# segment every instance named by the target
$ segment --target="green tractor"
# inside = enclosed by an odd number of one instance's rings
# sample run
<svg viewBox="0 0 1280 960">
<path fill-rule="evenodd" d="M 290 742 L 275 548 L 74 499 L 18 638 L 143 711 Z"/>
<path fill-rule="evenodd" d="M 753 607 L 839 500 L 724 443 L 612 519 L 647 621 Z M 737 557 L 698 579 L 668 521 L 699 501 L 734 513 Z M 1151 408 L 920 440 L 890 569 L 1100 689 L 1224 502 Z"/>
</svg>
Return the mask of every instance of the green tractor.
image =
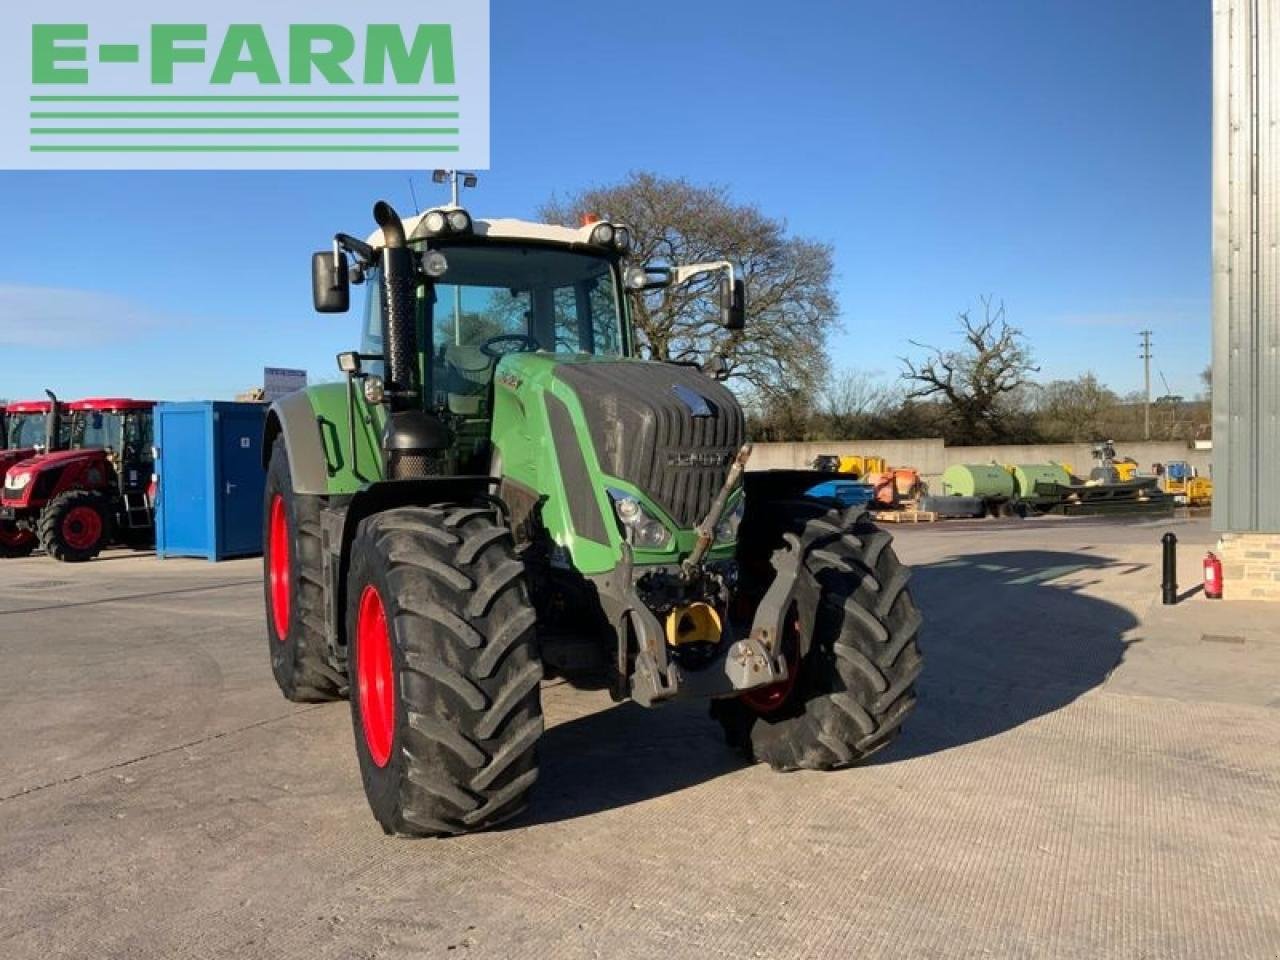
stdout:
<svg viewBox="0 0 1280 960">
<path fill-rule="evenodd" d="M 742 408 L 721 381 L 724 368 L 638 360 L 627 297 L 635 291 L 719 279 L 720 323 L 733 332 L 745 323 L 745 286 L 728 262 L 657 268 L 628 264 L 630 230 L 600 221 L 573 228 L 505 219 L 475 220 L 455 202 L 403 221 L 386 202 L 373 209 L 379 230 L 366 242 L 343 233 L 311 263 L 315 306 L 319 312 L 347 312 L 353 283 L 367 286 L 360 350 L 337 357 L 346 381 L 314 386 L 273 403 L 266 422 L 265 593 L 271 663 L 280 688 L 291 701 L 349 698 L 361 775 L 373 814 L 388 834 L 441 835 L 484 829 L 519 813 L 538 774 L 536 747 L 543 728 L 539 684 L 548 671 L 650 707 L 678 698 L 706 698 L 732 745 L 780 770 L 840 768 L 888 744 L 915 702 L 920 619 L 889 538 L 861 513 L 806 494 L 828 476 L 813 471 L 743 471 L 750 453 Z"/>
</svg>

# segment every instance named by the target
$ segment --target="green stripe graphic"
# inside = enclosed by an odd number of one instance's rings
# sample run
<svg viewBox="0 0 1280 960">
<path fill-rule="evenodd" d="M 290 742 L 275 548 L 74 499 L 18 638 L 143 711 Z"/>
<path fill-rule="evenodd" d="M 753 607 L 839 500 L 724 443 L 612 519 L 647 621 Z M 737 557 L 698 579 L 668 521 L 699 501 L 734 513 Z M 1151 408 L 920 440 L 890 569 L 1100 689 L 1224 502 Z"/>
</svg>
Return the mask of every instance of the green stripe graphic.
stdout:
<svg viewBox="0 0 1280 960">
<path fill-rule="evenodd" d="M 389 119 L 458 119 L 459 114 L 455 112 L 380 112 L 373 113 L 359 112 L 238 112 L 216 111 L 192 112 L 124 112 L 118 111 L 90 112 L 32 111 L 31 119 L 270 119 L 364 119 L 368 120 Z"/>
<path fill-rule="evenodd" d="M 253 144 L 231 145 L 202 145 L 180 144 L 152 145 L 148 144 L 108 145 L 89 145 L 39 144 L 30 146 L 31 152 L 95 152 L 144 153 L 148 152 L 191 153 L 302 153 L 306 152 L 325 153 L 374 153 L 425 152 L 458 152 L 458 145 L 366 145 L 362 144 L 344 145 L 261 145 Z"/>
<path fill-rule="evenodd" d="M 457 134 L 460 128 L 364 127 L 351 128 L 337 127 L 112 127 L 108 128 L 57 127 L 53 128 L 31 128 L 30 133 L 36 135 L 220 135 L 362 135 L 370 134 L 391 135 L 442 135 Z"/>
<path fill-rule="evenodd" d="M 319 103 L 366 102 L 458 102 L 459 96 L 395 95 L 160 95 L 34 95 L 30 98 L 32 102 L 70 102 L 75 103 L 106 102 L 154 102 L 167 103 L 196 102 L 313 102 Z"/>
</svg>

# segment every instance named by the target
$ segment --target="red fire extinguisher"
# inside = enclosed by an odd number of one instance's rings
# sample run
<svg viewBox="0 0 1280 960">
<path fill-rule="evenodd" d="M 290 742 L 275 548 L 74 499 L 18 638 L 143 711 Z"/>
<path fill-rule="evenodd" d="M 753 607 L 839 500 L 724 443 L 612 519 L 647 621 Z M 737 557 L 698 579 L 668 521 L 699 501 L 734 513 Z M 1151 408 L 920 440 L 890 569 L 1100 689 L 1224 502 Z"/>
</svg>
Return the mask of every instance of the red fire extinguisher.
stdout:
<svg viewBox="0 0 1280 960">
<path fill-rule="evenodd" d="M 1220 558 L 1210 551 L 1206 555 L 1203 562 L 1203 571 L 1204 593 L 1207 599 L 1221 599 L 1223 595 L 1223 579 L 1222 564 Z"/>
</svg>

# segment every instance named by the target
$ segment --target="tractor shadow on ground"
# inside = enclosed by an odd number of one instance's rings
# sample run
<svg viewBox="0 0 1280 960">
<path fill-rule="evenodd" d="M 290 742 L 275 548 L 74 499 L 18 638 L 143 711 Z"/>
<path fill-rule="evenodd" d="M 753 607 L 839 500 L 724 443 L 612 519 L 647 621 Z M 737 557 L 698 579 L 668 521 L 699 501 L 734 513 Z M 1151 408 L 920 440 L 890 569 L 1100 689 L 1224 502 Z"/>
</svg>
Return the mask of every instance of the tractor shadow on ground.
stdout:
<svg viewBox="0 0 1280 960">
<path fill-rule="evenodd" d="M 1128 609 L 1082 592 L 1105 571 L 1107 576 L 1132 576 L 1147 567 L 1089 553 L 1040 550 L 974 554 L 913 567 L 912 590 L 926 620 L 921 639 L 926 666 L 917 686 L 919 701 L 897 740 L 870 763 L 892 763 L 934 753 L 997 735 L 1064 706 L 1103 682 L 1123 660 L 1127 633 L 1140 623 Z M 550 725 L 539 746 L 541 771 L 528 811 L 510 824 L 514 827 L 572 819 L 662 797 L 742 769 L 746 761 L 724 744 L 719 725 L 709 718 L 705 702 L 677 702 L 650 711 L 627 702 Z"/>
<path fill-rule="evenodd" d="M 629 702 L 608 705 L 605 709 L 549 726 L 539 745 L 540 777 L 526 812 L 511 826 L 568 820 L 668 795 L 741 769 L 746 761 L 724 743 L 719 724 L 710 719 L 705 701 L 675 702 L 655 709 L 646 709 Z"/>
<path fill-rule="evenodd" d="M 991 737 L 1063 707 L 1103 682 L 1122 662 L 1128 642 L 1126 635 L 1140 625 L 1133 611 L 1083 591 L 1104 576 L 1132 576 L 1148 567 L 1086 552 L 1031 550 L 971 554 L 913 568 L 912 591 L 926 621 L 920 640 L 926 668 L 917 684 L 918 704 L 897 740 L 871 762 L 890 763 L 930 754 Z"/>
</svg>

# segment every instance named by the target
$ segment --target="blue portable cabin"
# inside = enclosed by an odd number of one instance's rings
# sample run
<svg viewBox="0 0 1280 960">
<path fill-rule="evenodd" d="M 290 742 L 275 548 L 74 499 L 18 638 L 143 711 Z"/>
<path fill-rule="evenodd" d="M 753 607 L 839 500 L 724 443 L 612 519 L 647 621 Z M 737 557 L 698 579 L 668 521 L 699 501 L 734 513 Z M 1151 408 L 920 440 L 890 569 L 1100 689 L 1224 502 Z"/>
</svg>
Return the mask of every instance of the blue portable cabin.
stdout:
<svg viewBox="0 0 1280 960">
<path fill-rule="evenodd" d="M 202 557 L 214 561 L 262 553 L 262 500 L 266 474 L 262 465 L 262 440 L 266 404 L 217 401 L 162 403 L 155 408 L 156 487 L 156 550 L 158 557 Z"/>
</svg>

